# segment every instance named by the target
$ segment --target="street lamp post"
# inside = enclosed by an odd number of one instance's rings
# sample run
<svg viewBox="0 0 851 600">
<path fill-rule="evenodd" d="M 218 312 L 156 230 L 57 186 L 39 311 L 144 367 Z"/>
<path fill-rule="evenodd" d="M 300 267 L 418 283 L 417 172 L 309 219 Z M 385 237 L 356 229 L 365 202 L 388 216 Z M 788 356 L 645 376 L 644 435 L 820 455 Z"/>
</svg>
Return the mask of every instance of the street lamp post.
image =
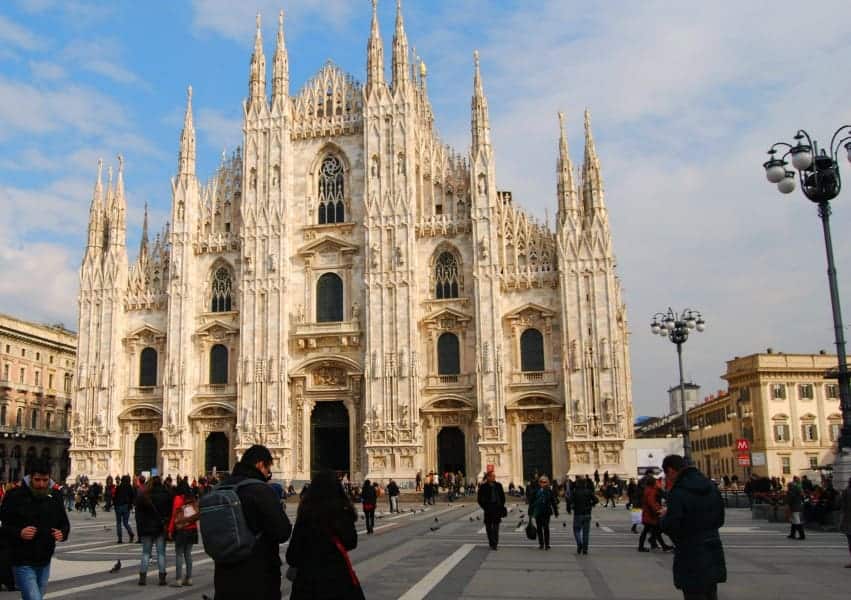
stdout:
<svg viewBox="0 0 851 600">
<path fill-rule="evenodd" d="M 777 142 L 768 150 L 769 160 L 763 164 L 769 182 L 776 183 L 779 191 L 785 194 L 793 192 L 796 186 L 795 172 L 787 169 L 787 157 L 790 157 L 792 165 L 797 172 L 803 194 L 818 207 L 818 213 L 822 222 L 827 262 L 827 270 L 838 363 L 837 375 L 843 423 L 838 441 L 838 454 L 834 466 L 834 482 L 843 487 L 851 473 L 851 384 L 851 377 L 848 369 L 837 279 L 829 220 L 831 212 L 830 201 L 837 197 L 841 189 L 841 180 L 838 155 L 842 147 L 846 151 L 848 160 L 851 161 L 851 125 L 844 125 L 835 131 L 827 149 L 819 149 L 817 142 L 804 130 L 799 130 L 794 137 L 795 145 L 784 142 Z"/>
<path fill-rule="evenodd" d="M 682 346 L 687 340 L 691 329 L 702 333 L 707 325 L 700 312 L 690 309 L 685 309 L 679 314 L 668 308 L 667 312 L 654 315 L 651 325 L 651 332 L 662 337 L 668 337 L 677 348 L 679 375 L 679 384 L 682 420 L 683 449 L 684 457 L 687 463 L 691 463 L 691 449 L 689 427 L 685 397 L 685 384 L 683 372 Z"/>
</svg>

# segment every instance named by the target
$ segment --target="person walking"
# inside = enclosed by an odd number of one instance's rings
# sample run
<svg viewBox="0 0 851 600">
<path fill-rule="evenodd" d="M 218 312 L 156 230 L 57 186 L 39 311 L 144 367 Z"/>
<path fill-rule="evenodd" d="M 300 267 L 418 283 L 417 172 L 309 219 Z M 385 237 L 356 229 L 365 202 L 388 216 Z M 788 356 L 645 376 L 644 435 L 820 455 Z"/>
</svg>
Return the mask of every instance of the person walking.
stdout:
<svg viewBox="0 0 851 600">
<path fill-rule="evenodd" d="M 422 491 L 422 484 L 423 478 L 422 471 L 418 470 L 415 477 L 415 491 L 418 492 Z"/>
<path fill-rule="evenodd" d="M 235 493 L 239 501 L 238 525 L 244 525 L 254 537 L 248 557 L 235 560 L 214 560 L 214 587 L 216 600 L 241 600 L 248 598 L 263 600 L 281 600 L 281 565 L 279 545 L 290 538 L 292 527 L 274 490 L 266 483 L 271 479 L 273 458 L 267 447 L 255 444 L 246 450 L 230 475 L 216 488 L 205 495 L 201 502 L 201 531 L 204 536 L 205 550 L 209 551 L 206 532 L 218 530 L 226 538 L 225 531 L 234 531 L 234 521 L 222 519 L 227 511 L 217 510 L 225 489 Z M 223 542 L 230 548 L 241 541 L 232 539 L 219 539 L 210 541 Z"/>
<path fill-rule="evenodd" d="M 372 484 L 369 479 L 364 481 L 361 497 L 366 529 L 369 535 L 373 534 L 377 497 L 374 486 Z"/>
<path fill-rule="evenodd" d="M 198 543 L 198 529 L 197 522 L 201 516 L 198 502 L 191 489 L 186 478 L 179 480 L 173 501 L 171 514 L 167 530 L 169 539 L 174 540 L 176 558 L 175 565 L 175 580 L 171 586 L 175 587 L 192 586 L 192 550 L 194 545 Z M 185 577 L 182 571 L 185 563 Z"/>
<path fill-rule="evenodd" d="M 23 600 L 41 600 L 44 596 L 49 578 L 51 562 L 57 542 L 67 541 L 70 530 L 68 517 L 59 494 L 53 492 L 53 483 L 50 478 L 50 465 L 47 459 L 35 458 L 29 464 L 28 473 L 19 486 L 6 492 L 0 507 L 0 533 L 6 540 L 9 546 L 9 555 L 15 582 Z"/>
<path fill-rule="evenodd" d="M 573 512 L 573 530 L 574 536 L 577 546 L 577 554 L 588 555 L 591 517 L 592 509 L 599 501 L 596 495 L 593 484 L 587 480 L 581 480 L 577 477 L 571 497 L 568 512 Z"/>
<path fill-rule="evenodd" d="M 787 507 L 791 529 L 787 538 L 792 539 L 796 539 L 796 532 L 800 535 L 797 539 L 804 540 L 805 536 L 804 528 L 802 518 L 802 514 L 804 506 L 803 498 L 803 494 L 800 487 L 793 482 L 790 482 L 787 487 L 787 491 L 785 500 Z"/>
<path fill-rule="evenodd" d="M 490 548 L 497 551 L 499 537 L 499 530 L 501 519 L 507 516 L 505 494 L 502 484 L 496 481 L 494 470 L 489 470 L 486 474 L 484 483 L 479 486 L 477 494 L 477 502 L 484 512 L 484 522 Z"/>
<path fill-rule="evenodd" d="M 329 471 L 321 471 L 313 479 L 299 506 L 291 540 L 286 553 L 286 563 L 291 566 L 286 576 L 293 581 L 290 600 L 327 599 L 362 600 L 364 596 L 357 576 L 352 567 L 348 552 L 357 547 L 356 512 L 351 502 L 338 483 L 333 473 Z M 364 489 L 372 487 L 365 482 Z"/>
<path fill-rule="evenodd" d="M 839 502 L 840 517 L 839 530 L 841 533 L 845 534 L 848 542 L 849 552 L 851 554 L 851 478 L 849 478 L 848 485 L 841 494 Z M 844 567 L 851 569 L 851 561 Z"/>
<path fill-rule="evenodd" d="M 135 500 L 136 494 L 135 489 L 132 485 L 129 475 L 124 475 L 116 487 L 114 494 L 113 502 L 116 524 L 117 540 L 119 544 L 123 543 L 123 532 L 122 525 L 129 535 L 129 542 L 132 544 L 134 540 L 134 533 L 129 523 L 130 510 Z"/>
<path fill-rule="evenodd" d="M 539 487 L 535 493 L 529 509 L 530 516 L 534 517 L 536 526 L 539 548 L 549 550 L 550 548 L 550 529 L 549 525 L 550 519 L 553 514 L 558 518 L 558 507 L 559 501 L 557 496 L 553 492 L 550 486 L 548 477 L 544 475 L 538 479 Z"/>
<path fill-rule="evenodd" d="M 110 512 L 111 508 L 113 505 L 113 499 L 115 488 L 114 480 L 111 475 L 107 476 L 104 488 L 104 512 Z"/>
<path fill-rule="evenodd" d="M 399 506 L 398 506 L 400 491 L 399 487 L 392 478 L 387 486 L 387 493 L 389 501 L 390 513 L 399 513 Z"/>
<path fill-rule="evenodd" d="M 88 506 L 90 513 L 93 518 L 96 518 L 96 510 L 100 497 L 100 493 L 101 487 L 99 483 L 93 482 L 89 487 L 87 492 L 88 498 Z"/>
<path fill-rule="evenodd" d="M 638 552 L 649 552 L 644 543 L 648 536 L 651 548 L 655 550 L 660 547 L 665 553 L 674 549 L 663 540 L 659 527 L 659 516 L 662 510 L 661 497 L 661 481 L 648 474 L 645 478 L 643 489 L 641 505 L 642 509 L 642 519 L 643 528 L 639 539 Z"/>
<path fill-rule="evenodd" d="M 148 567 L 154 546 L 156 548 L 159 583 L 162 586 L 166 585 L 166 566 L 165 541 L 166 526 L 170 518 L 172 502 L 170 495 L 159 476 L 153 476 L 147 483 L 143 493 L 137 496 L 135 503 L 135 507 L 137 528 L 142 545 L 138 585 L 142 586 L 146 585 Z"/>
<path fill-rule="evenodd" d="M 726 581 L 727 577 L 724 552 L 719 530 L 724 524 L 725 516 L 724 502 L 716 485 L 696 468 L 688 465 L 681 455 L 668 455 L 663 461 L 662 467 L 668 481 L 673 482 L 667 497 L 667 505 L 661 511 L 660 527 L 674 542 L 673 578 L 675 587 L 682 591 L 684 600 L 718 600 L 717 585 Z"/>
</svg>

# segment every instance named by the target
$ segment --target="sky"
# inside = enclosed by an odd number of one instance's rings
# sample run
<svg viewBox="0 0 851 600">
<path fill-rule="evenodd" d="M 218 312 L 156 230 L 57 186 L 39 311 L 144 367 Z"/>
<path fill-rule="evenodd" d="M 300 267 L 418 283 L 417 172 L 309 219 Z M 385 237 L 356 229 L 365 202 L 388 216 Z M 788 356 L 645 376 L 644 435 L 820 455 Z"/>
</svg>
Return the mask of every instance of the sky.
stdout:
<svg viewBox="0 0 851 600">
<path fill-rule="evenodd" d="M 636 415 L 664 414 L 668 388 L 677 382 L 675 346 L 649 332 L 653 315 L 670 307 L 699 309 L 707 321 L 706 332 L 692 335 L 684 348 L 686 378 L 702 386 L 705 395 L 726 387 L 720 377 L 731 358 L 767 350 L 801 354 L 834 349 L 822 234 L 815 207 L 799 191 L 784 197 L 764 177 L 765 152 L 774 141 L 788 141 L 802 127 L 825 145 L 838 127 L 851 122 L 851 79 L 847 75 L 851 6 L 844 0 L 823 0 L 815 12 L 804 3 L 781 0 L 692 2 L 403 0 L 408 40 L 428 66 L 428 86 L 441 138 L 463 153 L 468 153 L 473 50 L 478 48 L 490 113 L 498 188 L 513 191 L 514 201 L 542 220 L 556 211 L 557 111 L 566 112 L 571 157 L 582 163 L 582 110 L 590 108 L 631 332 L 633 396 Z M 292 94 L 330 58 L 363 82 L 371 12 L 369 0 L 211 0 L 95 3 L 85 0 L 5 0 L 0 11 L 0 312 L 76 328 L 78 277 L 98 156 L 115 166 L 117 153 L 124 154 L 131 261 L 138 245 L 144 204 L 149 203 L 152 230 L 158 230 L 167 218 L 187 84 L 193 86 L 199 177 L 206 179 L 218 164 L 223 148 L 234 149 L 241 141 L 241 102 L 245 98 L 256 11 L 260 10 L 269 69 L 279 8 L 285 10 Z M 833 229 L 840 284 L 851 323 L 851 248 L 844 233 L 851 224 L 851 190 L 834 200 Z M 378 1 L 388 72 L 395 8 L 390 0 Z M 851 166 L 843 160 L 842 174 L 851 179 Z"/>
</svg>

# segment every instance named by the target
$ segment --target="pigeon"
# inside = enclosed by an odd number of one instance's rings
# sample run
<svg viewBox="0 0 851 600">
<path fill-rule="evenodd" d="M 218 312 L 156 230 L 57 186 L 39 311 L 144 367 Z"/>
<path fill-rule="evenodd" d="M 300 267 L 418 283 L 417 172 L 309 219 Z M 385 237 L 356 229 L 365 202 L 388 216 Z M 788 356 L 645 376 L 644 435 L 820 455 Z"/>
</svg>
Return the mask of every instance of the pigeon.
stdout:
<svg viewBox="0 0 851 600">
<path fill-rule="evenodd" d="M 563 527 L 566 527 L 566 522 L 563 522 Z"/>
<path fill-rule="evenodd" d="M 108 531 L 111 529 L 107 526 L 104 526 L 103 529 L 104 531 Z"/>
<path fill-rule="evenodd" d="M 469 518 L 470 523 L 471 522 L 474 520 L 472 516 Z"/>
<path fill-rule="evenodd" d="M 439 520 L 436 516 L 434 519 L 434 522 L 439 522 Z"/>
<path fill-rule="evenodd" d="M 599 528 L 600 527 L 599 522 L 600 521 L 596 521 L 595 523 L 595 527 Z"/>
<path fill-rule="evenodd" d="M 433 532 L 439 530 L 439 527 L 435 527 L 433 526 L 428 529 Z"/>
<path fill-rule="evenodd" d="M 119 571 L 121 569 L 122 565 L 120 560 L 117 560 L 116 562 L 110 570 L 109 573 L 115 573 Z"/>
<path fill-rule="evenodd" d="M 476 519 L 477 521 L 481 520 L 480 516 L 477 516 Z"/>
</svg>

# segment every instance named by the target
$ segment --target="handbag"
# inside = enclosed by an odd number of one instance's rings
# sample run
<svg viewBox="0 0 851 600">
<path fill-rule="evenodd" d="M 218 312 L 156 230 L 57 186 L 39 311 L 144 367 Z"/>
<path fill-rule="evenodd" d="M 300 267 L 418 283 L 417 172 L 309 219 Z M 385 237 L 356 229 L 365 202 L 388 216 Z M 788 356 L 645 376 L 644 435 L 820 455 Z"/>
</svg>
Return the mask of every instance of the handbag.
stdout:
<svg viewBox="0 0 851 600">
<path fill-rule="evenodd" d="M 526 537 L 530 540 L 537 540 L 537 529 L 532 519 L 531 518 L 525 529 Z"/>
</svg>

